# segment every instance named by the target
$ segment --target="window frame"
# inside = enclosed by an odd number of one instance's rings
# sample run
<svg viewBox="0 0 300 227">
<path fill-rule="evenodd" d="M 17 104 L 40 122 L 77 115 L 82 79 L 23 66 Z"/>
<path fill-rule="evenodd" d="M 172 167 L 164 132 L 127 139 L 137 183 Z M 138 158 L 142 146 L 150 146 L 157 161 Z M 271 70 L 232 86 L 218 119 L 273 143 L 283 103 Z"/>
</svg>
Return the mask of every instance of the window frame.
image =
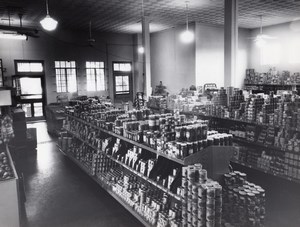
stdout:
<svg viewBox="0 0 300 227">
<path fill-rule="evenodd" d="M 15 69 L 15 74 L 18 75 L 29 75 L 27 74 L 34 75 L 44 75 L 45 73 L 45 68 L 44 61 L 38 60 L 28 60 L 20 59 L 22 60 L 17 59 L 15 61 L 14 59 Z M 43 68 L 44 69 L 40 72 L 19 72 L 18 69 L 18 63 L 41 63 Z"/>
<path fill-rule="evenodd" d="M 56 92 L 59 93 L 74 93 L 78 92 L 77 72 L 77 69 L 76 64 L 77 64 L 75 60 L 55 60 L 54 63 L 55 76 L 56 82 Z M 58 73 L 57 75 L 57 70 L 63 70 L 64 72 L 65 85 L 66 91 L 62 91 L 58 91 L 58 86 L 57 79 Z M 68 82 L 69 78 L 68 77 L 73 74 L 68 74 L 68 70 L 73 70 L 73 69 L 75 70 L 76 88 L 76 90 L 74 91 L 69 91 Z M 75 67 L 61 67 L 61 62 L 73 62 L 75 63 Z M 56 62 L 59 62 L 60 67 L 56 67 Z M 60 78 L 62 75 L 60 72 L 59 74 Z M 62 88 L 60 84 L 60 89 L 61 90 L 62 90 L 61 87 Z M 61 81 L 61 78 L 60 79 Z"/>
<path fill-rule="evenodd" d="M 87 61 L 85 62 L 86 78 L 86 88 L 87 92 L 97 92 L 106 91 L 106 87 L 105 72 L 105 62 L 103 61 Z M 89 70 L 93 71 L 94 75 L 93 73 L 94 78 L 93 85 L 95 89 L 93 90 L 89 90 L 89 86 L 88 86 L 90 79 L 89 81 L 88 76 L 92 76 L 92 73 L 88 74 L 88 70 Z M 97 84 L 98 84 L 98 75 L 100 81 L 99 82 L 101 86 L 101 72 L 99 75 L 97 74 L 97 70 L 99 70 L 103 72 L 103 89 L 99 88 L 99 90 Z M 95 67 L 87 67 L 87 63 L 89 62 L 90 63 L 99 63 L 99 67 L 93 66 Z M 100 66 L 102 65 L 103 67 Z"/>
<path fill-rule="evenodd" d="M 114 95 L 116 97 L 125 96 L 129 96 L 133 94 L 132 74 L 132 62 L 130 61 L 116 61 L 112 62 L 112 67 L 113 79 L 114 85 L 113 83 Z M 116 77 L 118 77 L 119 76 L 123 76 L 121 77 L 127 76 L 129 84 L 128 83 L 129 90 L 124 92 L 117 92 L 116 86 L 117 88 L 116 81 Z M 130 64 L 130 71 L 126 71 L 116 70 L 114 68 L 114 64 Z"/>
</svg>

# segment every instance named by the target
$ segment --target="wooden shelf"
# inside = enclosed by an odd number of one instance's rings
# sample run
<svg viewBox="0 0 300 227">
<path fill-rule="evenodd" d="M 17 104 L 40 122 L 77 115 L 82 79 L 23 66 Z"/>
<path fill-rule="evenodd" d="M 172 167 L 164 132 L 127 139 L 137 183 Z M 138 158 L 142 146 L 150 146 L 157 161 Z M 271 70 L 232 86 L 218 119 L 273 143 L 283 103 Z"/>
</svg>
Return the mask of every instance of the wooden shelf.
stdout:
<svg viewBox="0 0 300 227">
<path fill-rule="evenodd" d="M 70 154 L 68 153 L 70 152 L 63 151 L 67 156 L 72 161 L 81 169 L 87 174 L 99 185 L 109 194 L 115 199 L 127 210 L 145 226 L 148 227 L 155 227 L 150 224 L 141 216 L 131 207 L 127 204 L 116 194 L 112 191 L 109 185 L 105 182 L 101 180 L 97 177 L 90 174 L 90 172 L 85 168 L 86 167 L 79 162 L 81 161 L 79 161 Z"/>
<path fill-rule="evenodd" d="M 231 160 L 231 163 L 235 163 L 234 164 L 249 168 L 257 171 L 262 172 L 266 174 L 271 175 L 275 177 L 276 177 L 299 184 L 300 182 L 300 180 L 295 179 L 287 176 L 283 175 L 274 174 L 273 172 L 262 169 L 255 166 L 250 165 L 245 163 L 241 163 L 236 161 Z"/>
<path fill-rule="evenodd" d="M 136 175 L 145 180 L 154 186 L 160 189 L 169 195 L 173 197 L 178 200 L 180 200 L 180 197 L 164 187 L 156 183 L 156 182 L 133 169 L 127 166 L 127 165 L 102 151 L 101 152 L 101 153 L 120 165 L 127 169 Z M 73 132 L 66 129 L 70 134 L 78 139 L 85 144 L 89 146 L 93 149 L 97 151 L 99 151 L 99 149 L 93 146 L 88 142 L 84 140 L 78 135 Z M 62 152 L 64 153 L 63 150 Z M 59 149 L 61 149 L 60 147 Z"/>
</svg>

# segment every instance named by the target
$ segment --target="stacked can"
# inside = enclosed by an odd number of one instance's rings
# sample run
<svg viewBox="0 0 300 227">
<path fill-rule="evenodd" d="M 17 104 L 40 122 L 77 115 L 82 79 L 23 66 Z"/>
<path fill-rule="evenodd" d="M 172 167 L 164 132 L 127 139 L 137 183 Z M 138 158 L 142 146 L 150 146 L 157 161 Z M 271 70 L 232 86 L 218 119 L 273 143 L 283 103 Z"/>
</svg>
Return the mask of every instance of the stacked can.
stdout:
<svg viewBox="0 0 300 227">
<path fill-rule="evenodd" d="M 247 174 L 236 171 L 235 172 L 224 175 L 224 190 L 223 197 L 224 201 L 223 206 L 223 210 L 225 211 L 223 216 L 225 221 L 231 225 L 245 227 L 264 226 L 265 214 L 265 190 L 261 188 L 261 187 L 247 181 L 246 180 Z"/>
<path fill-rule="evenodd" d="M 207 171 L 203 169 L 201 164 L 196 164 L 182 168 L 182 185 L 181 190 L 182 200 L 182 226 L 197 226 L 201 227 L 204 226 L 215 227 L 221 226 L 222 210 L 222 187 L 218 183 L 207 178 Z"/>
</svg>

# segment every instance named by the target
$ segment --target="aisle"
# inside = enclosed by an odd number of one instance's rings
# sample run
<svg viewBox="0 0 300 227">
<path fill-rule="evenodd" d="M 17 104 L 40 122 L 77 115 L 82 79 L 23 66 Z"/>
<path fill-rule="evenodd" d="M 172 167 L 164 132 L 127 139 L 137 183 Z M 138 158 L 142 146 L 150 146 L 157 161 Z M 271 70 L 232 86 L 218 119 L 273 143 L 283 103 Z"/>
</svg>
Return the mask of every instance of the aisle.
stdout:
<svg viewBox="0 0 300 227">
<path fill-rule="evenodd" d="M 142 226 L 136 219 L 95 183 L 66 157 L 59 152 L 56 146 L 56 142 L 48 135 L 46 128 L 46 122 L 32 124 L 27 127 L 37 127 L 38 145 L 37 154 L 25 158 L 19 163 L 20 167 L 23 171 L 26 197 L 26 201 L 25 205 L 27 217 L 27 223 L 23 220 L 23 227 L 91 227 L 127 227 Z"/>
</svg>

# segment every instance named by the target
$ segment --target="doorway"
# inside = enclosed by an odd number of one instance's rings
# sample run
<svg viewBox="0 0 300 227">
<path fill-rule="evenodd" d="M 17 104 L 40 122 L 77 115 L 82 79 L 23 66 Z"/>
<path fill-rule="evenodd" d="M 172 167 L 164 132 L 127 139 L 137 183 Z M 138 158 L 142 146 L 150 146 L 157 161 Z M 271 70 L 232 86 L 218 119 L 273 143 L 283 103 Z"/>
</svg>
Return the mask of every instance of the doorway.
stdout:
<svg viewBox="0 0 300 227">
<path fill-rule="evenodd" d="M 25 113 L 27 120 L 40 120 L 44 119 L 45 113 L 46 98 L 45 83 L 44 65 L 43 61 L 35 61 L 15 60 L 16 75 L 13 76 L 13 85 L 16 89 L 16 95 L 17 93 L 16 99 L 17 105 L 21 106 Z"/>
<path fill-rule="evenodd" d="M 133 93 L 132 72 L 132 66 L 131 62 L 113 62 L 113 73 L 114 93 L 114 98 L 115 102 L 124 102 L 133 101 Z"/>
</svg>

